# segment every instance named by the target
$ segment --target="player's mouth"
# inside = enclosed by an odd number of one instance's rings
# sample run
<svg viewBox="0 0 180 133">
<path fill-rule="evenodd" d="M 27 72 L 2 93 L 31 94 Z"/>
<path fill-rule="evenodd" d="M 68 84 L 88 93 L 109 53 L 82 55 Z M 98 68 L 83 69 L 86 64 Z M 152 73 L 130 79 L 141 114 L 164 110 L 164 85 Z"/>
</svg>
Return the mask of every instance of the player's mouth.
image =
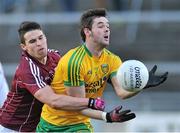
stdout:
<svg viewBox="0 0 180 133">
<path fill-rule="evenodd" d="M 44 52 L 45 48 L 41 48 L 37 51 L 41 53 L 42 52 Z"/>
<path fill-rule="evenodd" d="M 39 51 L 45 50 L 44 49 L 44 48 L 40 48 Z"/>
<path fill-rule="evenodd" d="M 104 38 L 107 42 L 109 40 L 109 36 L 107 35 L 105 35 Z"/>
</svg>

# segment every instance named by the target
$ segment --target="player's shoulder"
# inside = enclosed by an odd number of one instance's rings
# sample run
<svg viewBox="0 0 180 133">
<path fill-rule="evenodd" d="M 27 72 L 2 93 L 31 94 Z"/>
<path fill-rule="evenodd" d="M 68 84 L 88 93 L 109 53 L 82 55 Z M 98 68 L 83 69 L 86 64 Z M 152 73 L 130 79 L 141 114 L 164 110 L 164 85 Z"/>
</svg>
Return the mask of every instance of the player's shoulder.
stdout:
<svg viewBox="0 0 180 133">
<path fill-rule="evenodd" d="M 66 56 L 64 57 L 74 56 L 77 52 L 78 54 L 78 50 L 83 46 L 77 46 L 79 47 L 72 48 L 69 50 L 68 51 L 63 57 Z"/>
<path fill-rule="evenodd" d="M 74 53 L 78 52 L 80 49 L 84 49 L 84 45 L 79 45 L 81 46 L 78 46 L 69 50 L 68 52 L 71 53 L 71 52 Z"/>
<path fill-rule="evenodd" d="M 32 57 L 25 52 L 23 50 L 22 55 L 20 59 L 19 67 L 26 67 L 30 65 L 28 64 L 34 62 L 32 61 Z"/>
<path fill-rule="evenodd" d="M 32 59 L 25 54 L 23 53 L 20 59 L 20 61 L 16 68 L 16 70 L 15 74 L 20 77 L 20 76 L 24 75 L 28 75 L 26 74 L 30 72 L 30 68 L 31 66 L 34 67 L 35 65 Z"/>
<path fill-rule="evenodd" d="M 110 57 L 114 57 L 119 58 L 119 56 L 112 52 L 107 49 L 104 49 L 105 55 L 106 55 Z"/>
<path fill-rule="evenodd" d="M 65 53 L 62 57 L 60 62 L 61 64 L 70 62 L 75 59 L 80 59 L 75 57 L 78 57 L 78 53 L 79 54 L 83 52 L 79 52 L 79 49 L 83 46 L 77 46 L 79 47 L 71 48 L 71 49 L 66 52 L 68 53 Z"/>
<path fill-rule="evenodd" d="M 60 52 L 58 50 L 54 49 L 48 49 L 48 53 L 53 55 L 60 56 L 61 56 Z"/>
<path fill-rule="evenodd" d="M 59 60 L 61 57 L 61 55 L 59 51 L 54 49 L 48 49 L 48 56 L 49 56 L 55 60 Z"/>
<path fill-rule="evenodd" d="M 105 56 L 108 61 L 111 62 L 122 62 L 121 58 L 116 54 L 112 52 L 107 49 L 104 49 Z"/>
</svg>

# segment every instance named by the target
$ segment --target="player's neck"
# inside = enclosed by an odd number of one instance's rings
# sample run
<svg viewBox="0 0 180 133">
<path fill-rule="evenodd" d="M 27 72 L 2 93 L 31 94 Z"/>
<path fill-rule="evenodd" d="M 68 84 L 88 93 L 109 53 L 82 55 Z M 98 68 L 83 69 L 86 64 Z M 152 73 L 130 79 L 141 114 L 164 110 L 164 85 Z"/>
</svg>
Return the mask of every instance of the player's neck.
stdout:
<svg viewBox="0 0 180 133">
<path fill-rule="evenodd" d="M 86 46 L 89 51 L 90 51 L 93 56 L 100 57 L 104 48 L 103 48 L 99 45 L 97 44 L 93 44 L 95 43 L 91 44 L 86 42 Z"/>
<path fill-rule="evenodd" d="M 42 59 L 38 59 L 39 62 L 45 65 L 47 61 L 47 56 Z"/>
</svg>

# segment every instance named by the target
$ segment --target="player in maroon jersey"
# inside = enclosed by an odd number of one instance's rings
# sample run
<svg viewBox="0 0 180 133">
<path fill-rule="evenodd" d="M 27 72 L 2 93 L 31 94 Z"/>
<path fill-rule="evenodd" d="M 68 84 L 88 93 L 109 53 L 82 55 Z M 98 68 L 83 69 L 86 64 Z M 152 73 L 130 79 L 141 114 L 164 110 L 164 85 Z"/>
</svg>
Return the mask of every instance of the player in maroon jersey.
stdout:
<svg viewBox="0 0 180 133">
<path fill-rule="evenodd" d="M 16 70 L 15 75 L 12 82 L 12 86 L 10 91 L 3 105 L 0 109 L 0 132 L 11 131 L 20 131 L 22 132 L 35 131 L 35 130 L 40 118 L 41 110 L 43 103 L 45 103 L 54 108 L 58 108 L 68 110 L 77 110 L 84 109 L 89 107 L 90 108 L 99 110 L 103 110 L 105 106 L 103 99 L 97 99 L 89 98 L 91 99 L 83 98 L 78 98 L 62 95 L 56 95 L 53 91 L 49 86 L 51 82 L 54 75 L 54 70 L 60 58 L 60 56 L 57 51 L 47 49 L 47 41 L 46 37 L 41 28 L 39 24 L 35 22 L 22 22 L 18 30 L 21 43 L 22 53 L 19 64 Z"/>
</svg>

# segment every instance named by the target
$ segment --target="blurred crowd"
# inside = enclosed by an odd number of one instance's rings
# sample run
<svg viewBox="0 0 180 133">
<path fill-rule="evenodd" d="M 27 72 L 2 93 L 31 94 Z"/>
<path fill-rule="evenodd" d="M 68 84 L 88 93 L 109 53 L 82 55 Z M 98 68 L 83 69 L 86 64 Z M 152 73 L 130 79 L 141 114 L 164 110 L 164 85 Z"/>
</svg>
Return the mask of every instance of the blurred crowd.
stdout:
<svg viewBox="0 0 180 133">
<path fill-rule="evenodd" d="M 83 2 L 87 3 L 87 1 L 81 0 L 0 0 L 0 13 L 17 13 L 36 12 L 54 12 L 58 11 L 67 12 L 78 11 L 82 9 L 81 6 L 85 6 Z M 86 6 L 90 5 L 89 6 L 88 8 L 99 7 L 106 8 L 114 11 L 118 11 L 127 10 L 128 8 L 128 6 L 129 0 L 94 0 L 92 1 L 88 1 L 92 4 L 87 4 Z"/>
</svg>

